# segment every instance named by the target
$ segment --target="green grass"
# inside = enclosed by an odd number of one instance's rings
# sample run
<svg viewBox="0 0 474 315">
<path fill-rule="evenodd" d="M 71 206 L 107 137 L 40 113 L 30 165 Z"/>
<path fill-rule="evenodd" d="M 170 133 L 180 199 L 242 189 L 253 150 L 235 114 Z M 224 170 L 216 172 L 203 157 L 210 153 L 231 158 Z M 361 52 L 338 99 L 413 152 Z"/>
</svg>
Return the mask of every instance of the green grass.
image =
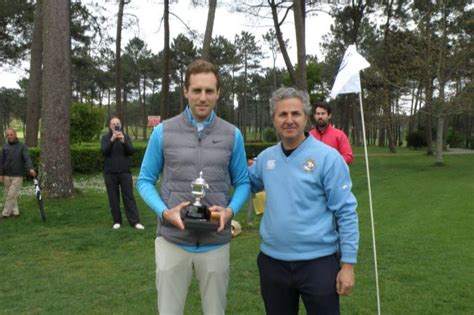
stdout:
<svg viewBox="0 0 474 315">
<path fill-rule="evenodd" d="M 136 195 L 145 231 L 138 231 L 125 224 L 118 232 L 111 229 L 112 221 L 102 183 L 101 175 L 77 178 L 80 189 L 76 197 L 66 200 L 46 200 L 47 224 L 42 224 L 34 197 L 25 194 L 20 198 L 21 218 L 0 221 L 0 314 L 156 314 L 156 301 L 154 259 L 155 216 Z M 474 229 L 474 155 L 445 156 L 446 167 L 433 167 L 433 157 L 418 154 L 397 154 L 370 157 L 382 314 L 474 314 L 474 267 Z M 260 297 L 256 259 L 259 246 L 258 227 L 259 217 L 255 218 L 253 226 L 246 225 L 246 206 L 237 217 L 243 228 L 243 233 L 231 242 L 231 278 L 228 296 L 227 314 L 264 314 L 264 308 Z M 342 298 L 342 313 L 347 314 L 376 314 L 376 303 L 371 233 L 364 159 L 357 157 L 351 169 L 355 193 L 359 202 L 359 216 L 361 237 L 359 259 L 356 269 L 356 286 L 351 296 Z M 201 314 L 197 283 L 193 281 L 187 298 L 186 314 Z M 31 183 L 25 183 L 27 190 Z"/>
</svg>

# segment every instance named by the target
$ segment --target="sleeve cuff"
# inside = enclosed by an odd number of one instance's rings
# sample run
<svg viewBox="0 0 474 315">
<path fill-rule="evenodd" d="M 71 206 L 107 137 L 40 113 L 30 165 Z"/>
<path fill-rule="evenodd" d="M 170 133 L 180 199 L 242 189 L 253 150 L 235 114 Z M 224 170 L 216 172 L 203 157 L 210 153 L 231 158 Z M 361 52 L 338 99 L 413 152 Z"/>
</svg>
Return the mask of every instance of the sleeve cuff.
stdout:
<svg viewBox="0 0 474 315">
<path fill-rule="evenodd" d="M 344 263 L 352 264 L 356 264 L 357 262 L 357 253 L 355 252 L 349 252 L 345 251 L 347 252 L 342 252 L 341 262 Z"/>
</svg>

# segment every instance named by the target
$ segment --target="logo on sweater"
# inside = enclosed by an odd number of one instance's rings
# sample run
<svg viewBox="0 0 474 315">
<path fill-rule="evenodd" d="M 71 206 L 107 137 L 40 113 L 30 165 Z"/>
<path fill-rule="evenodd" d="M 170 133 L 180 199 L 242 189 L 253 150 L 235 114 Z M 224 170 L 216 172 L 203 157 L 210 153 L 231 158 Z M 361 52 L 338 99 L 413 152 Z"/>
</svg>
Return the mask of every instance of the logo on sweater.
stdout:
<svg viewBox="0 0 474 315">
<path fill-rule="evenodd" d="M 271 170 L 275 168 L 276 164 L 276 160 L 267 160 L 266 164 L 266 168 L 267 170 Z"/>
<path fill-rule="evenodd" d="M 212 140 L 212 143 L 215 144 L 216 144 L 223 141 L 223 139 L 219 139 L 217 140 Z"/>
<path fill-rule="evenodd" d="M 316 166 L 315 162 L 312 160 L 310 159 L 305 162 L 303 167 L 305 171 L 306 172 L 308 173 L 313 171 Z"/>
</svg>

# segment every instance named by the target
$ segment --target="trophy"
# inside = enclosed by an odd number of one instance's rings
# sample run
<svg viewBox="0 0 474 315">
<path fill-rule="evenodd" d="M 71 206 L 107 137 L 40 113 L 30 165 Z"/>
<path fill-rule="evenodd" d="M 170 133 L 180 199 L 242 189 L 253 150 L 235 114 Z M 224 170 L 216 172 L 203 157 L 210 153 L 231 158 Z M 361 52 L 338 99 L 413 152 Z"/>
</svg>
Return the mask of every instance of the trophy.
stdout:
<svg viewBox="0 0 474 315">
<path fill-rule="evenodd" d="M 194 180 L 191 184 L 192 190 L 192 194 L 194 201 L 187 208 L 185 213 L 184 224 L 186 229 L 190 230 L 213 231 L 217 231 L 219 223 L 220 213 L 211 213 L 207 207 L 200 202 L 204 197 L 209 187 L 208 185 L 202 176 L 202 171 L 201 171 L 198 178 Z"/>
</svg>

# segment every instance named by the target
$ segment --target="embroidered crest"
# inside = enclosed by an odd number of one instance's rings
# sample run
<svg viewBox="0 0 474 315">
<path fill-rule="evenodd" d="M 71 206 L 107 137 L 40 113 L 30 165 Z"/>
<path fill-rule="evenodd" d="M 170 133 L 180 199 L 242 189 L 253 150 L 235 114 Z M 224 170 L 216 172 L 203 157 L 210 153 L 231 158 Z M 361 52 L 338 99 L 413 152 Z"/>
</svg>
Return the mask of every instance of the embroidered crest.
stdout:
<svg viewBox="0 0 474 315">
<path fill-rule="evenodd" d="M 267 160 L 266 165 L 267 170 L 271 170 L 275 168 L 276 164 L 276 160 Z"/>
<path fill-rule="evenodd" d="M 312 160 L 310 159 L 305 162 L 303 167 L 304 167 L 305 172 L 309 172 L 308 173 L 313 171 L 316 166 L 315 162 Z"/>
</svg>

